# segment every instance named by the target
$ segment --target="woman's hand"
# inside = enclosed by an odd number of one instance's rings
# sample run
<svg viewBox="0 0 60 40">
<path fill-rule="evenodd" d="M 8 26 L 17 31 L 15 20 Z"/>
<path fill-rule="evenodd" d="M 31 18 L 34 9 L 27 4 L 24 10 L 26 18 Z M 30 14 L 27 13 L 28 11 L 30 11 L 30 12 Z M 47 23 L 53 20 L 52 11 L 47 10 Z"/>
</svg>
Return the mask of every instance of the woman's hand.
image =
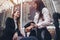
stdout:
<svg viewBox="0 0 60 40">
<path fill-rule="evenodd" d="M 18 40 L 18 33 L 16 32 L 13 36 L 13 40 Z"/>
</svg>

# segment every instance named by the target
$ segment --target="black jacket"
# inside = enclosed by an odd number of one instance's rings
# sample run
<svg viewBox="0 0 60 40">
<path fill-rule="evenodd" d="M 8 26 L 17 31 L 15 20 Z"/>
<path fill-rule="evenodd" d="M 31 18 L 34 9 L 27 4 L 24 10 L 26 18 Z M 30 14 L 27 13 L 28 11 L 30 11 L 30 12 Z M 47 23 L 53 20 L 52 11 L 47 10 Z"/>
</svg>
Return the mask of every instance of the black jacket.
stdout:
<svg viewBox="0 0 60 40">
<path fill-rule="evenodd" d="M 18 32 L 18 35 L 21 36 L 22 36 L 22 35 L 18 29 L 16 31 L 15 28 L 15 24 L 13 19 L 9 17 L 8 17 L 5 24 L 6 24 L 6 28 L 5 28 L 3 33 L 2 40 L 12 40 L 12 38 L 15 32 Z"/>
</svg>

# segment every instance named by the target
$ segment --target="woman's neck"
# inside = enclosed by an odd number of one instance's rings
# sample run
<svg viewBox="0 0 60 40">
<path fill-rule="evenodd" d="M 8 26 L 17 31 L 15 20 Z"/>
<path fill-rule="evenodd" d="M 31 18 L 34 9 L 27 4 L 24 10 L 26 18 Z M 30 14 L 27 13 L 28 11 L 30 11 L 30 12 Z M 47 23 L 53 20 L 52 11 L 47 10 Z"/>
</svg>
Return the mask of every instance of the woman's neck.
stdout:
<svg viewBox="0 0 60 40">
<path fill-rule="evenodd" d="M 14 18 L 12 19 L 16 20 L 18 18 L 14 16 Z"/>
</svg>

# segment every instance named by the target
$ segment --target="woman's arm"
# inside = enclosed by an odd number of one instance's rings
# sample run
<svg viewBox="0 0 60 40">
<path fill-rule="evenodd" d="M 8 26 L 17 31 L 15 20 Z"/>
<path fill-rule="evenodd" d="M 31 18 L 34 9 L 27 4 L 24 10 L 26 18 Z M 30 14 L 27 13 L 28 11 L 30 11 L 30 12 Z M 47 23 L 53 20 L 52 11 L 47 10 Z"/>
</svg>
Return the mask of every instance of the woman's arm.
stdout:
<svg viewBox="0 0 60 40">
<path fill-rule="evenodd" d="M 6 21 L 6 28 L 8 32 L 10 31 L 11 32 L 15 30 L 14 20 L 12 18 L 8 17 Z"/>
<path fill-rule="evenodd" d="M 36 25 L 37 24 L 39 16 L 39 14 L 40 13 L 36 12 L 34 17 L 34 21 Z"/>
</svg>

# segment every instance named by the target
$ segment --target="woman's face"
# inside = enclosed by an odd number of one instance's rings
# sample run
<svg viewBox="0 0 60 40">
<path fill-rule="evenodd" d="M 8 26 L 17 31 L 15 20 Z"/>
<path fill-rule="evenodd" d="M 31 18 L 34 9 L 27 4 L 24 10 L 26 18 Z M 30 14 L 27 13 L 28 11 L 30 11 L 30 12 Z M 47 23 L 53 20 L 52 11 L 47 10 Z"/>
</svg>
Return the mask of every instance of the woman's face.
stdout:
<svg viewBox="0 0 60 40">
<path fill-rule="evenodd" d="M 36 9 L 37 8 L 37 4 L 35 2 L 31 3 L 34 4 L 32 6 Z"/>
<path fill-rule="evenodd" d="M 20 15 L 19 11 L 16 11 L 14 14 L 15 19 L 16 18 L 20 17 Z"/>
</svg>

